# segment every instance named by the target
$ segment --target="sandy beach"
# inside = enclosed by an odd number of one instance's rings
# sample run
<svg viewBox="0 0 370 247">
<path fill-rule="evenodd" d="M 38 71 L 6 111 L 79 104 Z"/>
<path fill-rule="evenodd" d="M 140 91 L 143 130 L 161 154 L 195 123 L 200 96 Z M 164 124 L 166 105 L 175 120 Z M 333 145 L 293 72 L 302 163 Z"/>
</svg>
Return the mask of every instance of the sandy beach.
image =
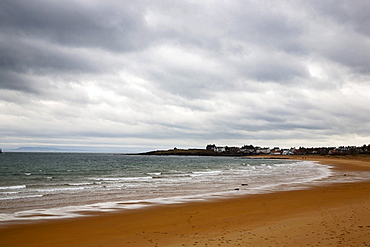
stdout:
<svg viewBox="0 0 370 247">
<path fill-rule="evenodd" d="M 34 223 L 12 225 L 8 227 L 0 228 L 0 246 L 76 246 L 80 247 L 95 246 L 200 246 L 347 246 L 370 246 L 370 177 L 368 182 L 344 183 L 315 187 L 308 189 L 247 196 L 217 201 L 200 202 L 172 205 L 165 205 L 134 210 L 102 214 L 65 220 L 56 220 Z M 334 157 L 314 156 L 292 156 L 291 159 L 301 159 L 314 160 L 323 163 L 335 165 L 335 169 L 344 176 L 350 171 L 370 171 L 370 158 L 363 156 Z"/>
</svg>

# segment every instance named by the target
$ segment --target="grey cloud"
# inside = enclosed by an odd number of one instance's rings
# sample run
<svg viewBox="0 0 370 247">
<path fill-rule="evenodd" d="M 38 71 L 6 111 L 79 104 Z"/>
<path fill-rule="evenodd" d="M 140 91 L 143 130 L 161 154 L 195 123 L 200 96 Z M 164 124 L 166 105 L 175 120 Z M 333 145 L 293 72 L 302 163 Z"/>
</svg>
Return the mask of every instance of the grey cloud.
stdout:
<svg viewBox="0 0 370 247">
<path fill-rule="evenodd" d="M 18 34 L 22 36 L 37 37 L 41 37 L 49 41 L 72 47 L 93 47 L 122 52 L 134 50 L 144 45 L 147 40 L 141 36 L 142 32 L 146 30 L 140 14 L 140 9 L 135 8 L 131 1 L 125 1 L 118 4 L 111 2 L 106 4 L 95 2 L 64 1 L 63 4 L 51 1 L 26 1 L 16 0 L 14 1 L 2 1 L 0 19 L 1 27 L 5 33 Z"/>
<path fill-rule="evenodd" d="M 369 27 L 370 23 L 370 2 L 361 0 L 330 0 L 328 1 L 316 1 L 312 6 L 316 9 L 322 14 L 331 18 L 335 21 L 343 25 L 348 26 L 359 32 L 364 34 L 370 37 L 370 31 Z"/>
<path fill-rule="evenodd" d="M 295 18 L 289 16 L 289 12 L 274 2 L 266 1 L 257 2 L 247 1 L 243 1 L 237 6 L 235 16 L 230 18 L 235 18 L 232 26 L 230 27 L 232 31 L 231 35 L 247 42 L 265 46 L 269 49 L 277 49 L 286 53 L 301 54 L 307 54 L 307 48 L 299 41 L 304 33 L 304 26 Z"/>
<path fill-rule="evenodd" d="M 2 69 L 7 69 L 22 73 L 26 73 L 29 72 L 37 74 L 62 73 L 99 72 L 99 68 L 98 64 L 93 64 L 86 57 L 82 57 L 79 53 L 73 50 L 63 49 L 59 47 L 56 47 L 51 44 L 40 42 L 37 40 L 33 40 L 32 42 L 20 39 L 12 38 L 14 39 L 8 39 L 0 44 L 1 59 L 0 62 Z"/>
<path fill-rule="evenodd" d="M 313 54 L 318 54 L 324 57 L 351 69 L 356 73 L 369 74 L 370 53 L 370 46 L 368 41 L 370 32 L 370 2 L 354 0 L 356 1 L 341 0 L 339 1 L 313 1 L 309 3 L 306 2 L 303 6 L 308 8 L 310 14 L 316 25 L 314 26 L 310 23 L 311 31 L 306 34 L 305 38 L 302 42 L 306 44 Z"/>
<path fill-rule="evenodd" d="M 307 77 L 307 72 L 303 65 L 302 66 L 299 62 L 293 63 L 293 61 L 289 62 L 283 60 L 283 57 L 280 58 L 281 60 L 272 57 L 264 59 L 266 61 L 260 61 L 255 64 L 251 60 L 250 68 L 246 67 L 247 75 L 259 81 L 272 81 L 279 82 L 284 84 L 291 83 L 292 79 L 299 77 Z"/>
<path fill-rule="evenodd" d="M 0 69 L 0 88 L 3 89 L 7 89 L 19 91 L 28 92 L 32 92 L 36 93 L 37 91 L 32 85 L 32 84 L 29 78 L 24 78 L 20 75 L 11 71 L 7 71 L 3 69 Z"/>
<path fill-rule="evenodd" d="M 8 0 L 0 2 L 0 118 L 0 129 L 7 138 L 27 142 L 61 143 L 66 144 L 75 142 L 95 145 L 129 143 L 136 146 L 178 144 L 202 147 L 209 142 L 222 142 L 226 145 L 234 145 L 233 141 L 244 143 L 250 140 L 272 143 L 283 140 L 287 145 L 307 140 L 319 143 L 342 140 L 338 133 L 357 142 L 369 137 L 367 112 L 369 71 L 370 58 L 368 10 L 366 1 L 255 1 L 103 1 L 30 1 Z"/>
<path fill-rule="evenodd" d="M 358 72 L 366 74 L 370 74 L 370 66 L 368 66 L 370 63 L 370 46 L 368 42 L 359 42 L 356 40 L 337 40 L 337 45 L 336 45 L 325 50 L 322 52 L 328 57 L 333 60 L 351 68 Z"/>
<path fill-rule="evenodd" d="M 153 77 L 161 89 L 187 98 L 194 99 L 207 98 L 211 97 L 213 91 L 225 90 L 229 90 L 230 84 L 226 81 L 209 74 L 205 73 L 198 72 L 192 71 L 178 71 L 175 73 L 164 73 L 158 74 L 154 77 Z"/>
</svg>

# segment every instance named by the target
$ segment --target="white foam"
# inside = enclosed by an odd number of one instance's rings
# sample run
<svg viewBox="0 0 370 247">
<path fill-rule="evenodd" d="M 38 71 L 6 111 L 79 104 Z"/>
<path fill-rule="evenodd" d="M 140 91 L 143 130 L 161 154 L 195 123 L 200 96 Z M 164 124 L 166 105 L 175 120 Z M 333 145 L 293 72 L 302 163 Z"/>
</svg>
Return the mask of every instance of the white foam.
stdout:
<svg viewBox="0 0 370 247">
<path fill-rule="evenodd" d="M 198 176 L 213 175 L 217 175 L 222 173 L 222 171 L 217 170 L 215 171 L 198 171 L 192 172 L 193 175 L 191 176 Z"/>
<path fill-rule="evenodd" d="M 86 182 L 82 182 L 80 183 L 69 183 L 66 185 L 73 186 L 83 186 L 88 185 L 92 185 L 95 183 Z"/>
<path fill-rule="evenodd" d="M 26 188 L 26 185 L 17 185 L 15 186 L 4 186 L 0 187 L 0 190 L 14 190 Z"/>
<path fill-rule="evenodd" d="M 38 189 L 35 191 L 40 192 L 54 192 L 71 191 L 83 190 L 86 188 L 84 187 L 73 187 L 63 188 L 59 187 L 61 188 L 57 188 L 43 189 Z"/>
<path fill-rule="evenodd" d="M 147 173 L 148 175 L 153 176 L 159 176 L 163 173 L 159 172 L 154 172 L 152 173 Z"/>
<path fill-rule="evenodd" d="M 0 192 L 0 194 L 7 195 L 13 194 L 17 194 L 20 192 L 14 191 L 8 191 L 4 192 Z"/>
<path fill-rule="evenodd" d="M 43 195 L 24 195 L 20 196 L 14 196 L 4 197 L 0 198 L 0 200 L 12 200 L 21 199 L 32 198 L 43 197 Z"/>
<path fill-rule="evenodd" d="M 152 178 L 151 176 L 147 176 L 145 177 L 117 177 L 101 178 L 93 178 L 93 180 L 100 181 L 130 181 L 147 180 L 151 180 Z"/>
</svg>

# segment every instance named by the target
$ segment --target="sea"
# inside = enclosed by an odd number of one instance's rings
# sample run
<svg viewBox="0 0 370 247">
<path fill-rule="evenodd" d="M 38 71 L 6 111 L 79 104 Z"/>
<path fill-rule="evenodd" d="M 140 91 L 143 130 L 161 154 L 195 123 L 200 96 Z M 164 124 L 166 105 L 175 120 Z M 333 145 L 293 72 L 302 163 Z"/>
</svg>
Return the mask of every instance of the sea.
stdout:
<svg viewBox="0 0 370 247">
<path fill-rule="evenodd" d="M 338 175 L 327 165 L 322 165 L 315 162 L 303 160 L 269 159 L 237 157 L 181 156 L 161 156 L 131 155 L 108 153 L 22 153 L 11 152 L 0 155 L 0 226 L 35 220 L 46 220 L 85 216 L 97 212 L 109 212 L 119 210 L 129 210 L 157 205 L 170 204 L 220 199 L 244 195 L 267 193 L 276 191 L 300 189 L 334 181 L 333 178 L 349 179 L 351 177 Z"/>
</svg>

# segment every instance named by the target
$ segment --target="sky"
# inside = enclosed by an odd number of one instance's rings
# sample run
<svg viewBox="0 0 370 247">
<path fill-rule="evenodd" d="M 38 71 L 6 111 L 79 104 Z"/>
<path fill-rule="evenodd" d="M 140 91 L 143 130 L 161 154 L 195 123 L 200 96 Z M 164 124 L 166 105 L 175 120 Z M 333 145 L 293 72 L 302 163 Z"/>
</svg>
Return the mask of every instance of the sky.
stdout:
<svg viewBox="0 0 370 247">
<path fill-rule="evenodd" d="M 0 146 L 3 150 L 21 147 L 52 147 L 79 150 L 123 152 L 133 152 L 176 148 L 204 148 L 208 144 L 235 146 L 250 144 L 257 146 L 310 147 L 352 145 L 361 146 L 370 142 L 370 1 L 356 0 L 269 1 L 263 0 L 183 0 L 179 1 L 165 0 L 112 0 L 108 1 L 86 0 L 45 1 L 38 0 L 1 0 L 0 5 Z"/>
</svg>

